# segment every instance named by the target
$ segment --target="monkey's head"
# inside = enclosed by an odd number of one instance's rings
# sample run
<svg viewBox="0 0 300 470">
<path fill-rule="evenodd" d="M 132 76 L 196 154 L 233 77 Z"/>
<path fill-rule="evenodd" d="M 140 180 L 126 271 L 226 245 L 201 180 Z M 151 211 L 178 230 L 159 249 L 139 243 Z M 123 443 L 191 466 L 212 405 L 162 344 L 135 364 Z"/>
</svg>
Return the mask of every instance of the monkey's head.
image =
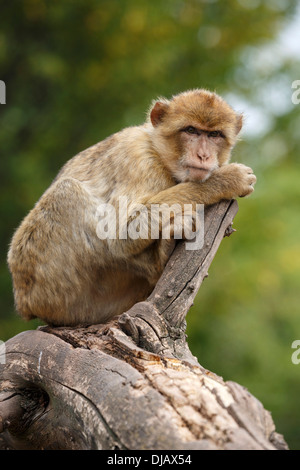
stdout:
<svg viewBox="0 0 300 470">
<path fill-rule="evenodd" d="M 201 89 L 191 90 L 175 96 L 170 100 L 162 98 L 155 102 L 152 106 L 149 114 L 149 118 L 152 124 L 154 137 L 153 142 L 156 150 L 166 166 L 177 181 L 205 181 L 215 169 L 229 161 L 231 151 L 242 127 L 242 115 L 237 114 L 221 97 L 214 93 Z"/>
</svg>

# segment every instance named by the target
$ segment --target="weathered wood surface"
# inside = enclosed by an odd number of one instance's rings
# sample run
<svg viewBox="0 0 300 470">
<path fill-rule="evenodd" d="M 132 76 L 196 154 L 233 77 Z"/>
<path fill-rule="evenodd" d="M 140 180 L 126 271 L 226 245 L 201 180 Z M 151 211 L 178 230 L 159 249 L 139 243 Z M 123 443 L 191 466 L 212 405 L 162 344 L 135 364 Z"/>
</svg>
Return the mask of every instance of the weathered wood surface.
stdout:
<svg viewBox="0 0 300 470">
<path fill-rule="evenodd" d="M 287 447 L 282 436 L 276 433 L 270 413 L 264 409 L 263 405 L 244 388 L 236 383 L 228 382 L 203 368 L 189 350 L 185 333 L 185 317 L 225 234 L 230 234 L 230 227 L 237 210 L 237 203 L 232 201 L 205 208 L 205 245 L 198 251 L 186 251 L 183 243 L 178 245 L 154 291 L 146 301 L 137 304 L 124 314 L 105 325 L 84 326 L 75 328 L 57 328 L 43 327 L 35 331 L 22 332 L 6 343 L 5 364 L 0 364 L 0 449 L 151 449 L 283 449 Z"/>
</svg>

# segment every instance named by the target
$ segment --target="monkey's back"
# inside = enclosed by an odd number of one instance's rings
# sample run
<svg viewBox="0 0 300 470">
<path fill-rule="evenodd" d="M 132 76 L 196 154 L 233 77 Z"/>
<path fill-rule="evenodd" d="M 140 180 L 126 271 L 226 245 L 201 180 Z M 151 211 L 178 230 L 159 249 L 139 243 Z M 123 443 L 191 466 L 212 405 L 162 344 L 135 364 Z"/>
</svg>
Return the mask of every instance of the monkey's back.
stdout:
<svg viewBox="0 0 300 470">
<path fill-rule="evenodd" d="M 109 244 L 96 236 L 98 204 L 109 203 L 116 206 L 120 196 L 127 197 L 129 204 L 138 201 L 174 184 L 151 148 L 151 140 L 147 138 L 147 126 L 126 129 L 116 134 L 80 153 L 68 161 L 14 234 L 8 255 L 8 263 L 12 275 L 16 307 L 19 313 L 26 319 L 38 317 L 51 324 L 76 324 L 86 322 L 101 322 L 123 311 L 139 300 L 146 298 L 160 274 L 153 276 L 153 283 L 149 283 L 149 273 L 143 275 L 143 270 L 139 268 L 139 258 L 133 256 L 131 260 L 123 257 L 121 251 L 116 259 L 111 255 Z M 148 250 L 148 261 L 148 265 L 152 263 L 151 251 Z"/>
</svg>

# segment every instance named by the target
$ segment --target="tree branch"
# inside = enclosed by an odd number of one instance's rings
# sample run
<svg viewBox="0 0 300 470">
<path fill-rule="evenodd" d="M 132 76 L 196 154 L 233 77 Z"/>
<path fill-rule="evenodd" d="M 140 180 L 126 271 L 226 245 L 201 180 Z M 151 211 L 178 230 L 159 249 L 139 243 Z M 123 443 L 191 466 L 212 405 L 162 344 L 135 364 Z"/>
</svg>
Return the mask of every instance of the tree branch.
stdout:
<svg viewBox="0 0 300 470">
<path fill-rule="evenodd" d="M 208 269 L 224 236 L 229 234 L 228 230 L 238 209 L 237 201 L 222 201 L 221 203 L 206 208 L 204 222 L 204 247 L 199 250 L 186 250 L 185 243 L 178 244 L 154 290 L 146 301 L 135 304 L 131 309 L 120 317 L 119 323 L 123 330 L 132 336 L 135 341 L 149 351 L 186 359 L 195 362 L 188 348 L 185 337 L 185 318 L 203 281 L 208 275 Z"/>
</svg>

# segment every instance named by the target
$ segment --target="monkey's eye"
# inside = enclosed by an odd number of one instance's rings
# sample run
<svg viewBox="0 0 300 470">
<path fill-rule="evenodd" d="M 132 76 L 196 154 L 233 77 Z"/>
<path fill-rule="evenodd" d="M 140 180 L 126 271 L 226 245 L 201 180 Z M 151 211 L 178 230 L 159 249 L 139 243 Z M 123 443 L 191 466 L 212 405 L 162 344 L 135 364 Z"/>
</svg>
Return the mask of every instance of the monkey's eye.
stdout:
<svg viewBox="0 0 300 470">
<path fill-rule="evenodd" d="M 208 137 L 214 137 L 212 138 L 219 137 L 223 137 L 223 135 L 221 131 L 219 131 L 215 130 L 217 131 L 212 131 L 208 133 Z"/>
<path fill-rule="evenodd" d="M 196 128 L 192 126 L 189 126 L 185 128 L 184 131 L 190 134 L 195 134 L 197 133 L 197 129 Z"/>
</svg>

